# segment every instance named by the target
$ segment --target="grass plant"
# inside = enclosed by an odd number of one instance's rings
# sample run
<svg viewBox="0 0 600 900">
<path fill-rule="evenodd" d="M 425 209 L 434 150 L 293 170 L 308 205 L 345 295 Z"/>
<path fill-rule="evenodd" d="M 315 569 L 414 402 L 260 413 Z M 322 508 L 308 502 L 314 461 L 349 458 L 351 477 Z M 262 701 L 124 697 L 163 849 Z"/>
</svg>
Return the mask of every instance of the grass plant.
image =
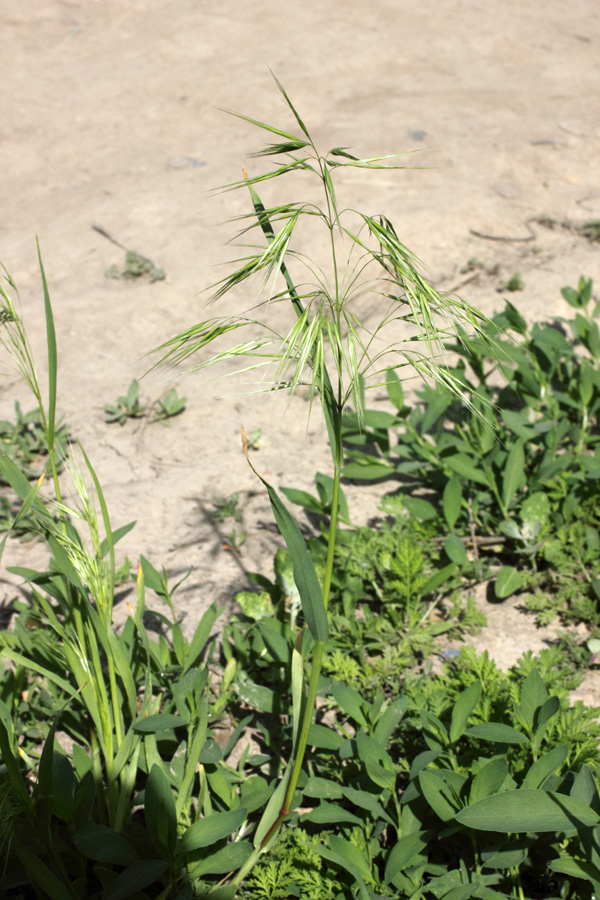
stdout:
<svg viewBox="0 0 600 900">
<path fill-rule="evenodd" d="M 325 645 L 329 637 L 328 609 L 333 575 L 340 502 L 340 483 L 344 459 L 342 422 L 345 407 L 351 402 L 362 422 L 364 385 L 386 381 L 389 367 L 420 374 L 446 386 L 459 397 L 465 397 L 461 382 L 436 358 L 444 340 L 458 324 L 487 341 L 484 316 L 460 299 L 441 296 L 420 273 L 415 256 L 400 240 L 389 218 L 341 207 L 334 183 L 338 169 L 396 169 L 395 156 L 360 158 L 339 146 L 322 155 L 281 83 L 276 83 L 297 126 L 294 133 L 242 115 L 237 116 L 276 138 L 255 156 L 274 159 L 274 168 L 256 176 L 247 175 L 228 189 L 248 189 L 253 211 L 240 217 L 243 224 L 240 239 L 257 233 L 259 241 L 212 290 L 213 301 L 253 280 L 259 282 L 258 310 L 265 315 L 215 317 L 194 325 L 159 348 L 163 362 L 177 364 L 217 343 L 217 350 L 196 365 L 196 370 L 224 360 L 240 360 L 244 372 L 270 367 L 273 387 L 295 393 L 301 387 L 308 390 L 309 408 L 318 396 L 327 427 L 332 463 L 329 527 L 323 577 L 320 581 L 297 524 L 273 487 L 258 473 L 248 455 L 247 439 L 243 432 L 244 449 L 250 465 L 267 490 L 277 524 L 290 552 L 306 630 L 299 631 L 291 659 L 294 748 L 283 777 L 268 804 L 254 838 L 255 851 L 232 882 L 239 885 L 262 853 L 268 848 L 291 811 L 304 760 L 321 674 Z M 258 193 L 258 185 L 299 171 L 319 183 L 324 203 L 284 200 L 266 208 Z M 327 269 L 306 257 L 292 242 L 301 222 L 322 233 L 330 254 Z M 359 298 L 372 291 L 382 311 L 373 329 L 361 318 Z M 292 317 L 288 332 L 280 334 L 269 320 L 271 306 L 287 303 Z M 385 329 L 390 323 L 401 324 L 408 330 L 406 339 L 381 347 Z M 222 346 L 222 339 L 249 328 L 255 334 L 257 326 L 262 333 L 243 342 Z M 304 270 L 298 281 L 293 278 L 289 266 Z"/>
</svg>

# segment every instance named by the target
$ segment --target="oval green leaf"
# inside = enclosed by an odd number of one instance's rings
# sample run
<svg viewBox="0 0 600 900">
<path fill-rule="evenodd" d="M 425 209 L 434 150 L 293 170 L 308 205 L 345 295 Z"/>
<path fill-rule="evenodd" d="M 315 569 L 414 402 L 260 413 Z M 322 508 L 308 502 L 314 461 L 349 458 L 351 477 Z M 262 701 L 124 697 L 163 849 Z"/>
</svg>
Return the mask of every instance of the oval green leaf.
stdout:
<svg viewBox="0 0 600 900">
<path fill-rule="evenodd" d="M 103 895 L 103 900 L 128 900 L 139 891 L 155 883 L 158 878 L 164 873 L 168 866 L 166 861 L 153 859 L 155 860 L 144 860 L 135 864 L 124 870 L 108 888 Z"/>
<path fill-rule="evenodd" d="M 156 732 L 187 726 L 188 723 L 180 716 L 164 713 L 158 713 L 139 719 L 133 723 L 133 727 L 136 732 L 145 733 L 158 733 Z"/>
<path fill-rule="evenodd" d="M 580 801 L 566 795 L 540 790 L 523 790 L 508 791 L 485 798 L 462 810 L 456 815 L 456 819 L 460 824 L 478 830 L 506 833 L 527 832 L 553 832 L 570 831 L 582 826 L 592 826 L 600 822 L 600 817 Z"/>
<path fill-rule="evenodd" d="M 128 866 L 140 860 L 138 854 L 122 834 L 107 826 L 97 824 L 88 826 L 74 836 L 74 843 L 77 850 L 86 858 L 112 865 L 119 865 Z"/>
<path fill-rule="evenodd" d="M 499 723 L 486 723 L 473 726 L 465 730 L 465 734 L 483 740 L 492 741 L 496 743 L 513 744 L 523 744 L 528 742 L 527 737 L 523 734 L 510 726 Z"/>
<path fill-rule="evenodd" d="M 240 869 L 252 854 L 252 844 L 248 841 L 229 843 L 218 851 L 211 853 L 205 858 L 190 867 L 190 877 L 198 878 L 206 874 L 221 875 Z"/>
<path fill-rule="evenodd" d="M 392 849 L 388 857 L 385 870 L 385 882 L 392 882 L 394 877 L 404 868 L 409 865 L 414 858 L 426 847 L 435 832 L 430 831 L 420 831 L 411 833 L 400 838 L 397 843 Z"/>
<path fill-rule="evenodd" d="M 210 846 L 229 836 L 243 824 L 246 818 L 247 810 L 242 808 L 221 813 L 214 813 L 194 823 L 188 828 L 179 842 L 178 850 L 185 853 L 200 848 Z"/>
<path fill-rule="evenodd" d="M 499 571 L 496 578 L 495 587 L 495 593 L 497 598 L 504 599 L 511 595 L 520 589 L 522 585 L 522 577 L 516 568 L 509 566 L 503 566 Z"/>
<path fill-rule="evenodd" d="M 462 505 L 462 483 L 459 475 L 453 475 L 447 482 L 443 492 L 442 503 L 444 517 L 449 528 L 453 529 L 460 514 Z"/>
</svg>

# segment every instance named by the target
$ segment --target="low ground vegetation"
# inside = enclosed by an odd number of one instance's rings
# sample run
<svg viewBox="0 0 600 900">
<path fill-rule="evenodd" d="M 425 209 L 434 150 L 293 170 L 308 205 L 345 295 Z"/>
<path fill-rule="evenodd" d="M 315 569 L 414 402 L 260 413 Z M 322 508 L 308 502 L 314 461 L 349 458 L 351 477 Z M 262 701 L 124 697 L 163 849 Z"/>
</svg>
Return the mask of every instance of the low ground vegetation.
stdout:
<svg viewBox="0 0 600 900">
<path fill-rule="evenodd" d="M 177 616 L 176 589 L 165 570 L 142 556 L 133 581 L 117 547 L 134 523 L 112 524 L 100 482 L 84 449 L 70 444 L 68 463 L 77 503 L 63 503 L 59 472 L 69 446 L 56 412 L 58 360 L 50 298 L 40 257 L 47 331 L 49 393 L 42 396 L 12 280 L 1 286 L 2 340 L 36 399 L 34 412 L 2 426 L 0 469 L 6 499 L 2 553 L 10 537 L 32 536 L 47 543 L 48 563 L 41 571 L 11 568 L 27 585 L 0 637 L 0 845 L 3 853 L 1 897 L 122 900 L 272 900 L 291 897 L 336 900 L 356 898 L 590 900 L 600 892 L 600 711 L 569 699 L 594 655 L 600 594 L 598 501 L 599 309 L 590 279 L 562 291 L 574 317 L 528 325 L 511 302 L 492 321 L 438 294 L 423 280 L 387 218 L 362 217 L 358 232 L 343 224 L 331 176 L 337 166 L 380 168 L 383 160 L 359 160 L 340 147 L 321 157 L 285 92 L 299 135 L 254 122 L 278 138 L 262 154 L 284 158 L 276 172 L 246 180 L 253 206 L 253 223 L 266 244 L 216 287 L 218 296 L 252 275 L 283 275 L 286 286 L 275 299 L 290 304 L 295 320 L 283 341 L 237 344 L 228 354 L 275 361 L 277 382 L 293 390 L 308 381 L 309 394 L 322 402 L 332 451 L 333 475 L 315 474 L 316 495 L 290 488 L 280 492 L 320 522 L 307 543 L 279 492 L 263 480 L 283 539 L 271 572 L 248 573 L 248 589 L 238 596 L 238 612 L 225 623 L 212 605 L 187 640 Z M 469 592 L 488 579 L 499 601 L 518 591 L 539 620 L 585 623 L 587 641 L 556 644 L 535 657 L 527 652 L 507 674 L 472 647 L 444 656 L 447 641 L 486 626 Z M 346 307 L 367 265 L 378 266 L 393 315 L 404 315 L 431 346 L 441 341 L 456 355 L 453 368 L 438 368 L 433 357 L 396 345 L 374 368 L 362 324 Z M 335 291 L 317 274 L 316 287 L 296 289 L 284 261 L 293 229 L 305 212 L 325 226 L 331 241 Z M 319 176 L 325 192 L 325 210 L 288 203 L 266 209 L 257 193 L 258 182 L 297 169 Z M 391 482 L 378 520 L 365 529 L 351 523 L 343 484 L 383 479 Z M 178 360 L 248 323 L 241 319 L 201 323 L 162 349 Z M 428 376 L 414 399 L 407 400 L 399 377 L 408 363 Z M 388 409 L 370 408 L 366 392 L 372 372 L 388 388 Z M 215 499 L 215 516 L 240 522 L 239 496 Z M 336 256 L 342 238 L 358 247 L 359 259 L 340 275 Z M 115 587 L 125 588 L 129 613 L 120 629 L 114 627 Z M 139 413 L 137 388 L 115 404 L 125 420 Z M 435 325 L 435 311 L 459 318 L 452 337 Z M 149 593 L 162 602 L 161 613 L 146 614 Z M 42 490 L 46 474 L 54 496 Z"/>
</svg>

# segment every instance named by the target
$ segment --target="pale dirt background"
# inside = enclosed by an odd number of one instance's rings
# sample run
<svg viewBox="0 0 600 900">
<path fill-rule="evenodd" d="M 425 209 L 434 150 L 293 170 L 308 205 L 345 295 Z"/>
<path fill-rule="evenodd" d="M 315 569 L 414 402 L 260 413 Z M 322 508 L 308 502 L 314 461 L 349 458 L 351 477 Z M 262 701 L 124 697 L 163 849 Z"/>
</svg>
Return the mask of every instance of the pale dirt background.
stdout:
<svg viewBox="0 0 600 900">
<path fill-rule="evenodd" d="M 569 231 L 537 227 L 534 242 L 493 242 L 474 237 L 469 230 L 512 238 L 528 236 L 525 220 L 538 215 L 580 223 L 600 216 L 600 7 L 596 0 L 479 0 L 404 0 L 213 3 L 199 0 L 0 0 L 0 257 L 16 281 L 40 369 L 44 368 L 44 326 L 34 235 L 40 239 L 55 312 L 59 347 L 59 409 L 92 458 L 105 492 L 115 527 L 136 518 L 138 525 L 119 547 L 134 561 L 143 553 L 175 576 L 192 566 L 193 573 L 177 596 L 187 630 L 211 601 L 226 602 L 245 584 L 242 568 L 269 571 L 276 540 L 267 503 L 240 450 L 239 427 L 263 429 L 255 465 L 273 483 L 311 489 L 314 472 L 327 466 L 324 432 L 318 413 L 306 426 L 306 403 L 270 394 L 249 396 L 193 376 L 176 382 L 189 407 L 171 426 L 105 425 L 103 409 L 148 369 L 144 355 L 163 340 L 207 315 L 199 292 L 222 274 L 217 265 L 236 254 L 226 243 L 236 230 L 222 222 L 249 209 L 244 194 L 211 194 L 211 189 L 240 178 L 240 165 L 259 171 L 248 155 L 262 146 L 266 135 L 220 111 L 229 108 L 288 129 L 294 126 L 267 69 L 278 75 L 323 149 L 344 144 L 362 156 L 417 150 L 405 163 L 429 168 L 392 173 L 354 173 L 343 181 L 345 203 L 371 213 L 384 212 L 394 223 L 401 239 L 425 261 L 435 286 L 459 292 L 489 314 L 503 305 L 497 283 L 520 270 L 526 289 L 512 298 L 529 319 L 563 312 L 560 288 L 584 274 L 600 282 L 600 250 Z M 545 636 L 509 602 L 492 608 L 482 599 L 491 627 L 475 641 L 507 666 L 526 648 L 541 649 Z M 213 498 L 240 491 L 248 534 L 241 561 L 223 548 L 223 539 L 209 522 Z M 90 228 L 95 223 L 166 270 L 167 281 L 130 283 L 105 279 L 106 268 L 123 263 L 123 253 Z M 9 374 L 0 388 L 0 417 L 11 416 L 15 398 L 31 408 L 24 388 Z M 377 498 L 365 488 L 349 492 L 353 519 L 361 523 L 376 511 Z M 4 564 L 35 565 L 41 548 L 11 543 Z M 460 270 L 474 256 L 499 272 L 466 282 Z M 142 395 L 152 399 L 169 387 L 163 374 L 142 381 Z M 599 697 L 592 681 L 581 694 L 590 701 Z M 240 312 L 255 298 L 247 293 L 236 298 Z M 5 579 L 1 594 L 9 601 L 16 591 Z M 308 239 L 303 250 L 317 255 L 320 247 Z"/>
</svg>

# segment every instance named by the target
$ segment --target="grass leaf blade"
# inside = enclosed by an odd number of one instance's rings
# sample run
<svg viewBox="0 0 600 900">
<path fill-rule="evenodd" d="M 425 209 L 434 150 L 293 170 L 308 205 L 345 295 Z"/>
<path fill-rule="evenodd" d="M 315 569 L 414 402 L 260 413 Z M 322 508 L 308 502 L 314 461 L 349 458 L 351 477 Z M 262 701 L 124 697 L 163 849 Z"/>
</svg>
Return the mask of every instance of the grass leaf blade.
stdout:
<svg viewBox="0 0 600 900">
<path fill-rule="evenodd" d="M 36 239 L 39 264 L 43 287 L 47 340 L 48 367 L 49 385 L 49 399 L 47 425 L 48 429 L 48 449 L 51 454 L 54 444 L 56 409 L 57 377 L 57 350 L 56 337 L 53 313 L 40 249 L 39 240 Z"/>
<path fill-rule="evenodd" d="M 242 431 L 245 455 L 251 468 L 267 489 L 276 522 L 292 558 L 294 579 L 300 595 L 303 612 L 308 627 L 316 642 L 325 642 L 329 635 L 327 615 L 317 574 L 303 537 L 295 520 L 275 490 L 256 470 L 249 459 L 246 434 Z"/>
</svg>

